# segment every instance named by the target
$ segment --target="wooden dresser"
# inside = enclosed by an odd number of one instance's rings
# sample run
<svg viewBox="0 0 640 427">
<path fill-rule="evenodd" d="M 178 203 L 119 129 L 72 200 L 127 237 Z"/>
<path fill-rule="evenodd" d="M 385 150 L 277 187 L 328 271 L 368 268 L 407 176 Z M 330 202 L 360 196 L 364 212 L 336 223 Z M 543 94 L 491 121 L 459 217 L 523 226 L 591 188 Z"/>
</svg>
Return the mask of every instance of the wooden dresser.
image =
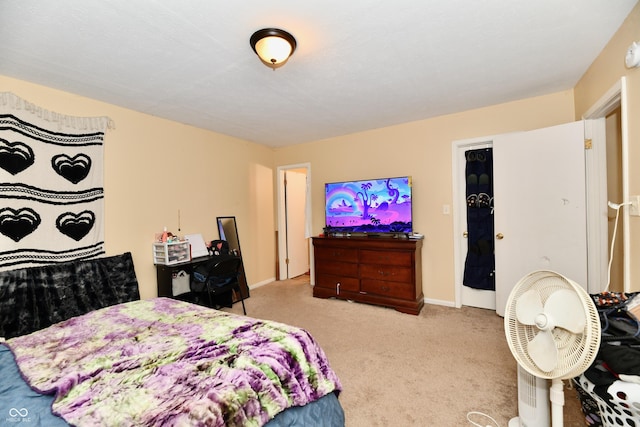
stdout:
<svg viewBox="0 0 640 427">
<path fill-rule="evenodd" d="M 422 285 L 421 252 L 422 240 L 386 238 L 317 237 L 313 239 L 315 267 L 315 285 L 313 291 L 314 297 L 327 298 L 332 297 L 392 307 L 401 312 L 418 315 L 424 304 Z"/>
</svg>

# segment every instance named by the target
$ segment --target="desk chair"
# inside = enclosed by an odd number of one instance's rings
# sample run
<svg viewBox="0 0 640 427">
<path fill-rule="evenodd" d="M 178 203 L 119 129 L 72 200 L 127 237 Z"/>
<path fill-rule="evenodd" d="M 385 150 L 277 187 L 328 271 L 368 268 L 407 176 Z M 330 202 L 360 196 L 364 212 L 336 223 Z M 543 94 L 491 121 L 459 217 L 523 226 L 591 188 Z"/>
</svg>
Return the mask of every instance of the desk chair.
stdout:
<svg viewBox="0 0 640 427">
<path fill-rule="evenodd" d="M 238 279 L 241 271 L 242 259 L 239 257 L 226 258 L 214 263 L 210 263 L 210 267 L 207 272 L 207 276 L 205 282 L 211 308 L 214 307 L 214 296 L 236 291 L 241 301 L 244 315 L 246 315 L 246 310 L 243 296 Z"/>
</svg>

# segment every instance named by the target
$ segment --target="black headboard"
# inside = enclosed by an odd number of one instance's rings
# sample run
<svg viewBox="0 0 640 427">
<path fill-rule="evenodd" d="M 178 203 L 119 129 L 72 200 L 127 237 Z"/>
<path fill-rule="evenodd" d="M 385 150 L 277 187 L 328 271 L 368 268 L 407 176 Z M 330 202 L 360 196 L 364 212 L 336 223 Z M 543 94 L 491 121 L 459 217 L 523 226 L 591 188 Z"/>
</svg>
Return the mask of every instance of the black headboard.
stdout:
<svg viewBox="0 0 640 427">
<path fill-rule="evenodd" d="M 30 333 L 67 319 L 101 308 L 124 302 L 140 299 L 139 290 L 131 253 L 127 252 L 121 255 L 35 267 L 0 272 L 0 337 L 9 338 Z"/>
</svg>

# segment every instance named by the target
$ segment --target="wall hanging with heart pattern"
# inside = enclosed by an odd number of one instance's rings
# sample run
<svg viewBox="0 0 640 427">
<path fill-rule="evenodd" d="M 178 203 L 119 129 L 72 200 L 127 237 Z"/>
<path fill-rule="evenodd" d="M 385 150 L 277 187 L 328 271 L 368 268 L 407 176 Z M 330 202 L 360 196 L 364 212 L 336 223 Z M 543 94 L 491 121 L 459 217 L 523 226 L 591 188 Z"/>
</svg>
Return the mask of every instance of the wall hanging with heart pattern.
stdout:
<svg viewBox="0 0 640 427">
<path fill-rule="evenodd" d="M 103 161 L 103 141 L 106 128 L 113 125 L 107 117 L 73 117 L 45 110 L 8 92 L 2 92 L 0 96 L 0 270 L 63 262 L 96 257 L 104 254 Z"/>
</svg>

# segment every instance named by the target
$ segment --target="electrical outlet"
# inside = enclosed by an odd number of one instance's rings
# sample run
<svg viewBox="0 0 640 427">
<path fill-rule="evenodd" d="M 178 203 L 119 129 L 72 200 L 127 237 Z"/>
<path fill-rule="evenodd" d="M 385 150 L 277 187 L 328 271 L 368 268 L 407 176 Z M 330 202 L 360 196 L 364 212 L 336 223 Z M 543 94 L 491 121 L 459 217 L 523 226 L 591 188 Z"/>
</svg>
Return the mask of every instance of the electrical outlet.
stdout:
<svg viewBox="0 0 640 427">
<path fill-rule="evenodd" d="M 634 195 L 636 196 L 631 196 L 630 199 L 631 205 L 629 205 L 629 214 L 632 216 L 640 216 L 640 195 Z"/>
</svg>

